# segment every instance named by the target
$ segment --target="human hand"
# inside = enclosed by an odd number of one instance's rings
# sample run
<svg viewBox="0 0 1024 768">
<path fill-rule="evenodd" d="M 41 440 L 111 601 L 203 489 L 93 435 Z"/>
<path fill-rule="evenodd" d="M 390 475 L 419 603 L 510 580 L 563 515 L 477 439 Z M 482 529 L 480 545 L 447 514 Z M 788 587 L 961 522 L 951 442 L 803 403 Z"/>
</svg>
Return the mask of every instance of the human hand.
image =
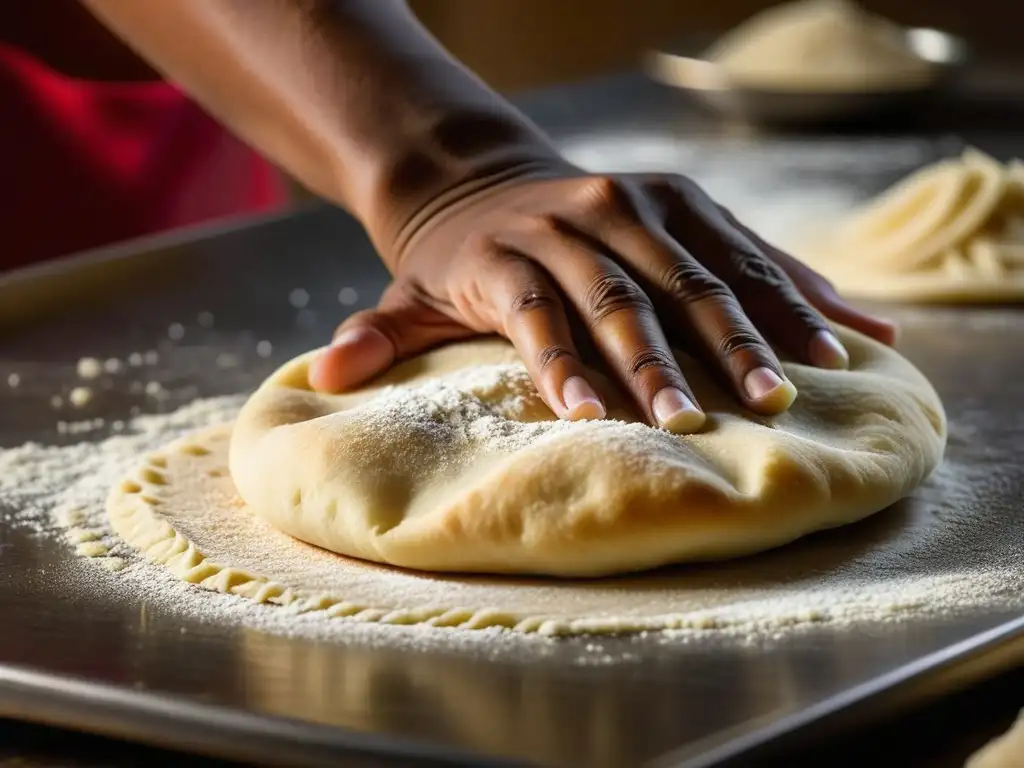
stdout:
<svg viewBox="0 0 1024 768">
<path fill-rule="evenodd" d="M 310 385 L 321 391 L 343 391 L 367 381 L 401 360 L 447 342 L 487 333 L 503 334 L 515 345 L 542 397 L 555 414 L 565 419 L 604 418 L 607 408 L 587 379 L 578 348 L 586 340 L 650 423 L 682 434 L 700 429 L 705 418 L 672 355 L 672 344 L 692 350 L 725 379 L 740 402 L 753 411 L 770 416 L 788 409 L 796 395 L 768 341 L 797 361 L 824 368 L 844 368 L 848 363 L 846 352 L 830 330 L 825 317 L 891 345 L 896 334 L 893 324 L 861 313 L 842 301 L 823 277 L 753 234 L 688 178 L 674 175 L 592 175 L 567 164 L 543 168 L 473 190 L 428 216 L 409 238 L 384 257 L 395 277 L 375 309 L 356 313 L 338 327 L 332 344 L 310 367 Z"/>
</svg>

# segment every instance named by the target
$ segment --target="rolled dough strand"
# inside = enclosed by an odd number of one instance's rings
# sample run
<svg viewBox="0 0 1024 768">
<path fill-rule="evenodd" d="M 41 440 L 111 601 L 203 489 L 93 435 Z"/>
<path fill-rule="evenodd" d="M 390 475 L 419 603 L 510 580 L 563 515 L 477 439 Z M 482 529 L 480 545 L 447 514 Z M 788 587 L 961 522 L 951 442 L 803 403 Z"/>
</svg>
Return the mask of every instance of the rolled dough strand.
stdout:
<svg viewBox="0 0 1024 768">
<path fill-rule="evenodd" d="M 866 206 L 838 228 L 835 237 L 837 250 L 850 253 L 856 252 L 858 259 L 884 269 L 900 266 L 901 255 L 928 239 L 954 211 L 966 185 L 966 179 L 961 165 L 956 161 L 949 160 L 918 171 L 896 185 Z"/>
<path fill-rule="evenodd" d="M 1006 177 L 1000 165 L 986 156 L 966 153 L 959 163 L 939 167 L 918 180 L 919 188 L 911 187 L 901 208 L 893 209 L 887 222 L 895 228 L 880 240 L 870 241 L 870 247 L 862 247 L 863 252 L 870 253 L 871 261 L 887 271 L 909 272 L 921 268 L 947 248 L 965 242 L 985 226 L 998 207 L 1006 187 Z M 896 203 L 886 195 L 878 212 L 879 223 L 884 225 L 886 208 Z M 872 236 L 870 232 L 858 232 L 864 223 L 855 221 L 851 227 L 853 239 Z"/>
</svg>

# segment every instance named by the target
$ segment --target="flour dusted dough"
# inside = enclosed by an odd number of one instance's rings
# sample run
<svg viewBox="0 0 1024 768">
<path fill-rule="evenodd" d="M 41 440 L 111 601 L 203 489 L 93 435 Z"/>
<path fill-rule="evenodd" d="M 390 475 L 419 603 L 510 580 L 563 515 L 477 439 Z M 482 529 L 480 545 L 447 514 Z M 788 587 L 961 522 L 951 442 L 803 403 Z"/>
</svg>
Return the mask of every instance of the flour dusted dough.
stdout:
<svg viewBox="0 0 1024 768">
<path fill-rule="evenodd" d="M 746 566 L 742 560 L 705 570 L 663 569 L 609 579 L 560 579 L 443 573 L 447 569 L 534 571 L 577 576 L 640 568 L 671 560 L 727 557 L 777 546 L 812 530 L 847 523 L 881 509 L 912 490 L 941 459 L 946 422 L 938 399 L 926 380 L 898 353 L 838 328 L 850 351 L 853 369 L 846 373 L 787 365 L 800 394 L 790 413 L 768 421 L 743 415 L 688 359 L 681 362 L 712 417 L 707 434 L 679 437 L 634 422 L 551 422 L 507 344 L 487 341 L 451 346 L 404 364 L 372 389 L 339 398 L 323 398 L 303 388 L 308 355 L 284 366 L 254 395 L 236 423 L 200 430 L 142 458 L 109 494 L 107 508 L 113 529 L 127 543 L 189 583 L 262 602 L 364 622 L 478 629 L 498 627 L 543 634 L 617 633 L 669 629 L 720 629 L 757 620 L 796 624 L 841 618 L 873 620 L 915 604 L 893 576 L 868 573 L 871 590 L 829 591 L 791 605 L 780 598 L 779 585 L 791 583 L 796 552 Z M 856 561 L 866 542 L 853 530 L 842 541 L 802 552 L 804 573 L 832 573 Z M 436 572 L 398 568 L 335 554 L 292 537 L 279 527 L 312 541 Z M 242 494 L 260 504 L 257 510 L 242 500 L 228 467 L 229 451 Z M 930 582 L 923 589 L 933 596 L 942 585 Z"/>
<path fill-rule="evenodd" d="M 917 87 L 928 82 L 934 75 L 933 66 L 909 50 L 899 27 L 863 9 L 849 0 L 800 0 L 773 7 L 756 15 L 724 37 L 705 56 L 719 65 L 730 80 L 737 85 L 789 91 L 858 91 Z"/>
<path fill-rule="evenodd" d="M 937 162 L 912 174 L 827 231 L 816 233 L 792 248 L 798 257 L 833 281 L 840 293 L 850 297 L 926 302 L 961 302 L 1014 301 L 1024 298 L 1024 166 L 1018 160 L 1005 165 L 974 149 L 967 149 L 961 156 Z"/>
<path fill-rule="evenodd" d="M 850 351 L 851 371 L 828 371 L 789 363 L 785 368 L 801 394 L 790 412 L 770 420 L 747 414 L 704 373 L 704 367 L 681 354 L 678 361 L 710 418 L 703 434 L 681 437 L 638 423 L 606 380 L 591 374 L 609 403 L 610 420 L 572 423 L 557 420 L 540 399 L 512 346 L 500 339 L 450 345 L 400 365 L 370 388 L 334 397 L 312 392 L 305 381 L 313 352 L 284 365 L 256 391 L 240 412 L 230 444 L 230 471 L 239 494 L 254 514 L 294 537 L 341 554 L 412 569 L 580 577 L 632 572 L 671 563 L 735 557 L 781 545 L 813 531 L 852 522 L 890 505 L 920 484 L 942 458 L 946 429 L 942 404 L 925 378 L 896 352 L 845 329 L 837 329 Z"/>
<path fill-rule="evenodd" d="M 1024 711 L 1022 711 L 1014 725 L 1008 732 L 990 742 L 968 759 L 964 768 L 1024 768 Z"/>
</svg>

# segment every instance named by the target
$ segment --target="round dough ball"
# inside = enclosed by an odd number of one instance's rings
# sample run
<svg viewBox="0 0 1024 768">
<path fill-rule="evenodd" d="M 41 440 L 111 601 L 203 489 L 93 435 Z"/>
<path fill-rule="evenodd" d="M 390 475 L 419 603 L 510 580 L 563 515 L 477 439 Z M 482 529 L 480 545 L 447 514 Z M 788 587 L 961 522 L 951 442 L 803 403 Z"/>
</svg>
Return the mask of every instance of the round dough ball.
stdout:
<svg viewBox="0 0 1024 768">
<path fill-rule="evenodd" d="M 777 90 L 833 91 L 838 90 L 855 91 L 917 87 L 927 83 L 934 75 L 934 67 L 906 46 L 901 27 L 868 12 L 849 0 L 800 0 L 770 8 L 752 17 L 719 41 L 705 56 L 720 67 L 736 85 Z"/>
<path fill-rule="evenodd" d="M 851 355 L 851 370 L 835 371 L 785 364 L 800 394 L 790 411 L 770 420 L 744 411 L 689 356 L 677 355 L 683 370 L 710 418 L 703 433 L 681 437 L 640 423 L 608 381 L 592 371 L 591 378 L 609 403 L 609 420 L 571 423 L 557 420 L 539 397 L 513 347 L 503 340 L 480 340 L 447 346 L 400 364 L 373 385 L 345 395 L 323 395 L 309 390 L 306 373 L 315 351 L 283 365 L 252 396 L 239 415 L 230 443 L 230 472 L 239 494 L 255 514 L 291 536 L 337 553 L 406 568 L 434 571 L 530 574 L 585 577 L 637 571 L 671 563 L 734 557 L 781 545 L 816 530 L 852 522 L 891 505 L 921 483 L 941 459 L 947 427 L 941 402 L 926 379 L 895 351 L 848 330 L 837 328 Z"/>
</svg>

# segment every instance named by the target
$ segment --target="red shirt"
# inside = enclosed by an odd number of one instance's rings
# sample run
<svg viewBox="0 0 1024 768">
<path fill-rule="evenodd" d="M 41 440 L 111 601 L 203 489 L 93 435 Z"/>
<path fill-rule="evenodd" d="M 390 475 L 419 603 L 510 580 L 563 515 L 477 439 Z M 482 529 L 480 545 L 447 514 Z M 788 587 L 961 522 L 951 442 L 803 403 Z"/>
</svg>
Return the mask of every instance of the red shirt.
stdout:
<svg viewBox="0 0 1024 768">
<path fill-rule="evenodd" d="M 0 270 L 126 239 L 235 214 L 265 211 L 279 207 L 286 201 L 286 186 L 275 168 L 235 138 L 173 86 L 164 82 L 102 82 L 74 79 L 61 74 L 15 47 L 0 44 L 0 181 L 4 189 L 0 202 Z"/>
</svg>

